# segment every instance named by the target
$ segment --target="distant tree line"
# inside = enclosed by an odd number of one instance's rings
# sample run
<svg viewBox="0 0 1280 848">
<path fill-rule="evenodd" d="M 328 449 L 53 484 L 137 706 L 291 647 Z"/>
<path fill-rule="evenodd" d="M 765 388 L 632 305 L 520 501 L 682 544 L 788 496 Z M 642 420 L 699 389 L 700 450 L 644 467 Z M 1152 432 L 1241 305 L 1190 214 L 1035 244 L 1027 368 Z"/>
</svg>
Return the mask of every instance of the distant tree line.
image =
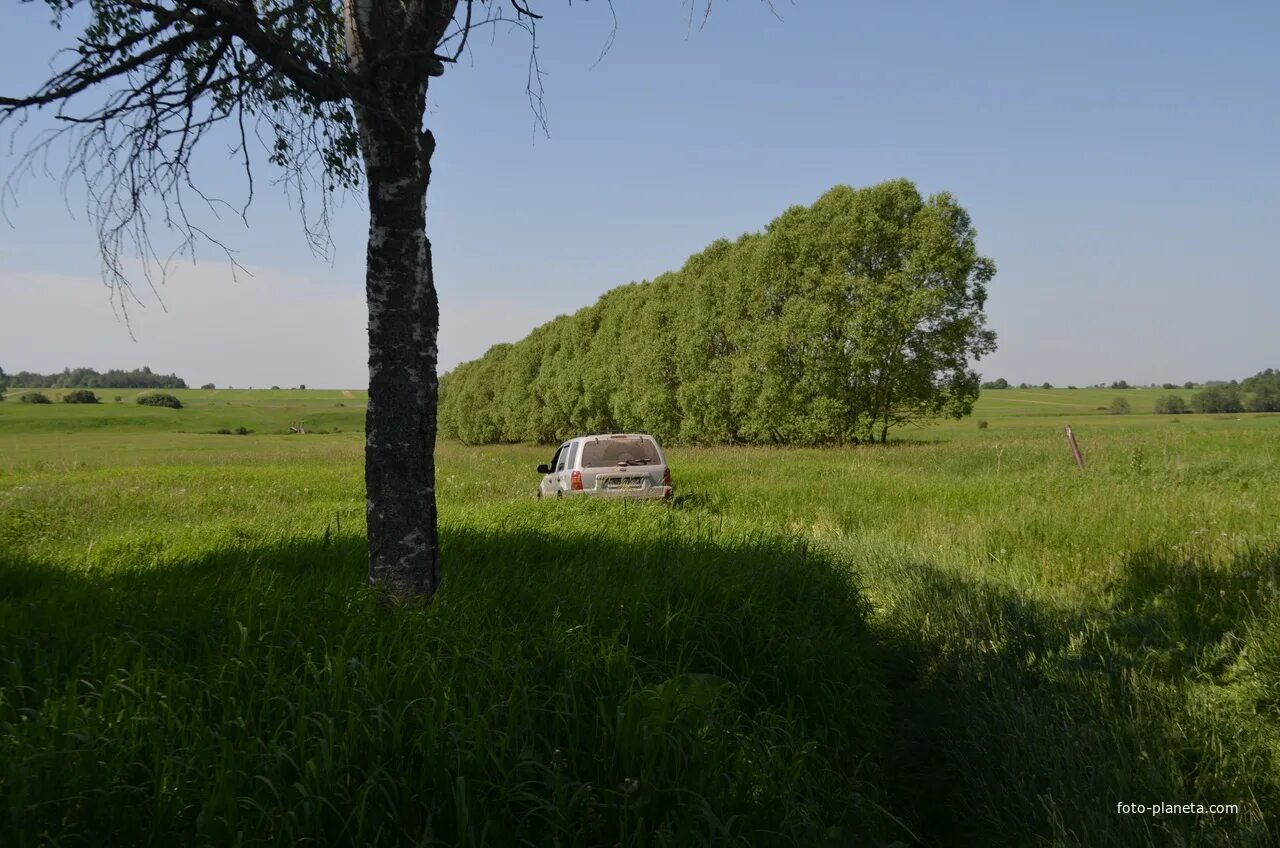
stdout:
<svg viewBox="0 0 1280 848">
<path fill-rule="evenodd" d="M 1188 400 L 1180 395 L 1162 395 L 1155 400 L 1154 413 L 1161 414 L 1263 412 L 1280 412 L 1280 369 L 1269 368 L 1241 381 L 1209 381 Z M 980 383 L 982 389 L 1001 390 L 1013 387 L 1005 378 Z M 1124 398 L 1117 398 L 1107 410 L 1116 414 L 1130 411 L 1126 400 L 1122 409 L 1120 403 Z M 1098 388 L 1124 389 L 1135 388 L 1122 379 L 1109 384 L 1098 384 Z M 1180 388 L 1175 383 L 1165 383 L 1160 387 L 1167 390 Z M 1189 380 L 1180 387 L 1189 391 L 1197 385 Z M 1022 389 L 1035 388 L 1023 382 L 1017 387 Z M 1045 383 L 1040 388 L 1052 388 L 1051 384 Z"/>
<path fill-rule="evenodd" d="M 1217 382 L 1209 384 L 1192 398 L 1188 411 L 1208 413 L 1263 412 L 1280 412 L 1280 370 L 1269 368 L 1239 382 L 1234 380 L 1226 383 Z"/>
<path fill-rule="evenodd" d="M 998 379 L 981 383 L 981 389 L 998 390 L 1014 388 L 1016 387 L 1003 377 Z M 1109 383 L 1097 383 L 1091 388 L 1106 388 L 1122 390 L 1142 387 L 1132 385 L 1123 379 Z M 1024 383 L 1017 384 L 1016 388 L 1021 389 L 1039 388 L 1044 389 L 1054 389 L 1053 383 L 1045 382 L 1038 385 Z M 1196 384 L 1188 381 L 1180 386 L 1173 383 L 1164 383 L 1161 387 L 1165 389 L 1175 389 L 1182 388 L 1187 390 L 1194 389 Z M 1075 390 L 1078 386 L 1070 385 L 1065 388 Z"/>
<path fill-rule="evenodd" d="M 441 379 L 440 435 L 472 443 L 535 441 L 545 443 L 583 432 L 644 430 L 670 441 L 713 443 L 821 444 L 885 441 L 891 428 L 940 416 L 960 417 L 971 411 L 980 383 L 969 362 L 995 349 L 995 334 L 986 329 L 983 308 L 995 264 L 978 254 L 971 218 L 948 193 L 923 198 L 912 182 L 899 180 L 861 189 L 834 187 L 810 207 L 791 207 L 761 232 L 717 241 L 688 260 L 680 271 L 612 289 L 593 305 L 543 325 L 518 343 L 497 345 L 479 359 L 458 366 Z"/>
<path fill-rule="evenodd" d="M 64 369 L 61 373 L 45 374 L 23 371 L 9 375 L 0 368 L 0 391 L 9 388 L 84 388 L 187 389 L 187 382 L 173 374 L 164 375 L 155 373 L 145 366 L 139 369 L 128 370 L 114 369 L 101 373 L 91 368 Z"/>
</svg>

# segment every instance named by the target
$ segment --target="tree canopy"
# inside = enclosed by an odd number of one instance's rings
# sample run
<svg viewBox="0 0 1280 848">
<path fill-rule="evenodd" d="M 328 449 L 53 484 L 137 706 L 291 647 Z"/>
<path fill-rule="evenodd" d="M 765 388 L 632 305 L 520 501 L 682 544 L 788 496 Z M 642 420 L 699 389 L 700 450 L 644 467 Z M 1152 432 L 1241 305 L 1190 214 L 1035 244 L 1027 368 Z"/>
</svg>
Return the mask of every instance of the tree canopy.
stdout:
<svg viewBox="0 0 1280 848">
<path fill-rule="evenodd" d="M 971 412 L 980 380 L 969 364 L 995 348 L 995 334 L 986 328 L 983 309 L 995 265 L 979 254 L 971 218 L 948 192 L 924 198 L 912 182 L 900 179 L 861 189 L 837 185 L 812 205 L 791 207 L 759 233 L 714 242 L 675 272 L 608 291 L 596 304 L 538 327 L 521 342 L 493 346 L 482 358 L 460 365 L 441 379 L 440 433 L 470 443 L 556 440 L 585 431 L 644 430 L 670 441 L 730 443 L 823 444 L 884 441 L 892 428 L 941 416 L 959 417 Z"/>
<path fill-rule="evenodd" d="M 1257 412 L 1273 412 L 1280 411 L 1280 369 L 1269 368 L 1240 382 L 1240 388 L 1245 393 L 1244 406 L 1248 411 Z"/>
</svg>

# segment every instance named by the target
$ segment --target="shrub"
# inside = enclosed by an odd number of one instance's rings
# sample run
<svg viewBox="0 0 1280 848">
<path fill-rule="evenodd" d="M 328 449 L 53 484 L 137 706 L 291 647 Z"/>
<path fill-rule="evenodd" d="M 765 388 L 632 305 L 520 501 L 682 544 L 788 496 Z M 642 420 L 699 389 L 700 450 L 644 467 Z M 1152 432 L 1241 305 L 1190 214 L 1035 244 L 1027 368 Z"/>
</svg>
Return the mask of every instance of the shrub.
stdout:
<svg viewBox="0 0 1280 848">
<path fill-rule="evenodd" d="M 150 393 L 138 395 L 136 403 L 144 405 L 179 409 L 183 408 L 181 402 L 177 397 L 167 393 Z"/>
<path fill-rule="evenodd" d="M 301 383 L 298 387 L 299 390 L 306 390 L 306 385 Z"/>
<path fill-rule="evenodd" d="M 995 379 L 997 380 L 981 383 L 981 389 L 1005 389 L 1009 388 L 1009 382 L 1004 378 Z"/>
<path fill-rule="evenodd" d="M 51 403 L 50 399 L 41 392 L 26 392 L 19 397 L 20 403 L 37 404 L 47 404 Z"/>
<path fill-rule="evenodd" d="M 1046 381 L 1046 382 L 1042 383 L 1041 388 L 1044 389 L 1051 389 L 1053 388 L 1052 384 Z"/>
<path fill-rule="evenodd" d="M 230 429 L 225 428 L 220 428 L 214 432 L 215 434 L 222 435 L 228 435 L 232 434 Z"/>
<path fill-rule="evenodd" d="M 213 390 L 217 387 L 212 383 L 206 383 L 201 386 L 201 389 L 206 390 Z"/>
<path fill-rule="evenodd" d="M 1131 408 L 1128 400 L 1123 397 L 1116 397 L 1107 408 L 1108 414 L 1127 414 L 1131 412 Z"/>
<path fill-rule="evenodd" d="M 1186 402 L 1181 396 L 1175 395 L 1165 395 L 1156 399 L 1154 406 L 1154 412 L 1157 414 L 1184 414 L 1190 412 L 1190 408 Z"/>
<path fill-rule="evenodd" d="M 116 395 L 115 397 L 114 395 L 114 402 L 117 403 L 122 403 L 124 398 L 120 395 Z"/>
<path fill-rule="evenodd" d="M 277 385 L 273 385 L 272 387 L 271 385 L 271 390 L 278 390 L 281 388 Z"/>
<path fill-rule="evenodd" d="M 101 402 L 95 393 L 87 389 L 77 389 L 67 393 L 62 398 L 62 402 L 66 403 L 85 404 L 96 404 Z"/>
<path fill-rule="evenodd" d="M 247 435 L 253 432 L 252 431 L 243 426 L 238 426 L 234 432 L 237 435 Z"/>
<path fill-rule="evenodd" d="M 989 423 L 986 419 L 982 419 L 977 422 L 978 429 L 986 429 L 989 427 Z"/>
<path fill-rule="evenodd" d="M 1207 413 L 1231 413 L 1244 411 L 1239 386 L 1221 385 L 1207 387 L 1193 397 L 1192 404 L 1196 411 Z"/>
</svg>

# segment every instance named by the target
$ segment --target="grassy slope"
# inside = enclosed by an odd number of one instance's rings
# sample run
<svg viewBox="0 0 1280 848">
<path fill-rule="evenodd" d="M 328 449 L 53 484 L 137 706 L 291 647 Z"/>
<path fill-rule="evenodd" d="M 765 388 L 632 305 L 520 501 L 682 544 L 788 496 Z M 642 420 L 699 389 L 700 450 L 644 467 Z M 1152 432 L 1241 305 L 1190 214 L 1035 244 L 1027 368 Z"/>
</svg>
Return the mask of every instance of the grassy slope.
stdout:
<svg viewBox="0 0 1280 848">
<path fill-rule="evenodd" d="M 444 843 L 558 836 L 568 844 L 659 843 L 674 833 L 761 842 L 768 827 L 793 840 L 848 844 L 856 834 L 909 839 L 900 822 L 926 843 L 1275 844 L 1280 793 L 1280 618 L 1275 586 L 1280 498 L 1280 416 L 1108 416 L 1096 411 L 1118 394 L 1143 411 L 1161 390 L 988 391 L 972 419 L 906 434 L 915 442 L 860 450 L 671 449 L 681 496 L 673 508 L 531 502 L 541 448 L 442 446 L 439 486 L 448 581 L 440 604 L 390 617 L 359 591 L 362 517 L 358 399 L 335 392 L 185 392 L 186 410 L 0 406 L 0 645 L 10 661 L 0 674 L 0 791 L 14 807 L 7 827 L 72 837 L 86 821 L 130 831 L 141 823 L 217 841 L 238 829 L 270 842 L 323 831 L 332 842 L 433 833 Z M 1241 803 L 1237 816 L 1119 816 L 1119 802 Z M 241 424 L 264 433 L 322 414 L 348 415 L 335 436 L 207 435 Z M 1090 466 L 1076 473 L 1060 431 L 1075 426 Z M 863 609 L 851 581 L 873 602 L 870 632 L 862 627 Z M 83 426 L 114 413 L 111 428 Z"/>
</svg>

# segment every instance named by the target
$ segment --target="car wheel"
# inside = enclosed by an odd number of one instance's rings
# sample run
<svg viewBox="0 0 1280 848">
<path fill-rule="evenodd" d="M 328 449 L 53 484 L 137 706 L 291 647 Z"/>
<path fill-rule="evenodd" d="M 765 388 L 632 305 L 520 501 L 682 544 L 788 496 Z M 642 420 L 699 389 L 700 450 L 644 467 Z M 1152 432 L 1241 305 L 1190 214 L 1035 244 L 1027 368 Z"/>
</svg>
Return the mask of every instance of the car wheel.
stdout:
<svg viewBox="0 0 1280 848">
<path fill-rule="evenodd" d="M 556 495 L 558 499 L 563 497 L 563 491 L 559 490 L 558 489 Z"/>
<path fill-rule="evenodd" d="M 543 498 L 543 494 L 541 489 L 539 486 L 539 488 L 536 492 L 536 498 L 537 500 L 541 500 Z"/>
</svg>

